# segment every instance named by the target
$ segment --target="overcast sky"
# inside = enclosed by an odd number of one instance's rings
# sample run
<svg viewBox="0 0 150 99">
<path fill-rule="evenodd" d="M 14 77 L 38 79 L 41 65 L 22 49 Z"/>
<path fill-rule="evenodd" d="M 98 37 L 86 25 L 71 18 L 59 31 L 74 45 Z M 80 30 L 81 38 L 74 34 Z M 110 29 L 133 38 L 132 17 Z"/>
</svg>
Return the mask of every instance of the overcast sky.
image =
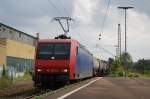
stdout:
<svg viewBox="0 0 150 99">
<path fill-rule="evenodd" d="M 40 38 L 52 38 L 58 35 L 63 33 L 63 32 L 58 23 L 51 20 L 55 17 L 62 16 L 70 16 L 75 20 L 70 23 L 71 24 L 69 35 L 80 42 L 84 45 L 98 57 L 105 59 L 113 56 L 109 53 L 116 54 L 115 47 L 114 47 L 117 43 L 117 26 L 120 22 L 122 31 L 122 51 L 124 51 L 124 11 L 116 8 L 119 6 L 134 6 L 134 9 L 128 10 L 127 23 L 127 51 L 131 54 L 134 61 L 143 58 L 150 59 L 150 31 L 150 2 L 149 0 L 110 0 L 110 8 L 108 15 L 106 19 L 105 23 L 102 34 L 102 24 L 105 15 L 107 3 L 109 0 L 48 0 L 0 0 L 0 22 L 13 27 L 36 37 L 36 33 L 40 33 Z M 98 40 L 98 36 L 101 32 L 101 40 Z"/>
</svg>

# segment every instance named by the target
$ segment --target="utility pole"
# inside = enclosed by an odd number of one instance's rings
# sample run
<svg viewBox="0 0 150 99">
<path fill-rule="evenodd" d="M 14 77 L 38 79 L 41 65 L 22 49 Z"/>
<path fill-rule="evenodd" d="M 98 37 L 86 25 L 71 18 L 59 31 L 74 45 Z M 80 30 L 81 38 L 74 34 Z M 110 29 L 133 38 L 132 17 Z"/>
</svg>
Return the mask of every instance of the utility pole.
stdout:
<svg viewBox="0 0 150 99">
<path fill-rule="evenodd" d="M 59 22 L 60 25 L 64 32 L 65 37 L 69 31 L 69 21 L 72 21 L 73 19 L 69 17 L 55 17 L 54 20 Z M 66 20 L 67 28 L 64 28 L 64 25 L 63 25 L 61 20 Z"/>
<path fill-rule="evenodd" d="M 127 56 L 126 58 L 127 50 L 127 26 L 126 22 L 127 16 L 127 10 L 130 9 L 134 8 L 135 7 L 131 7 L 127 6 L 129 7 L 118 7 L 119 9 L 123 9 L 125 12 L 125 58 L 124 62 L 125 68 L 125 76 L 127 76 L 127 58 L 126 60 Z"/>
</svg>

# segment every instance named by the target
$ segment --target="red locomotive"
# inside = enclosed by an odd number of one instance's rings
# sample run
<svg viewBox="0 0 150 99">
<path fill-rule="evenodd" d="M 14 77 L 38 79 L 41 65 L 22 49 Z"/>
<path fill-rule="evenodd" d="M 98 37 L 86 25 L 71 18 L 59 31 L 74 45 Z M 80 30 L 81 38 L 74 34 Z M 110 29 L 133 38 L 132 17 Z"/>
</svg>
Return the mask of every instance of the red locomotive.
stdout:
<svg viewBox="0 0 150 99">
<path fill-rule="evenodd" d="M 35 63 L 35 70 L 34 68 L 35 74 L 34 79 L 35 85 L 41 85 L 50 83 L 61 82 L 61 81 L 66 82 L 85 78 L 94 76 L 92 75 L 95 74 L 99 74 L 100 71 L 100 60 L 95 59 L 89 51 L 77 41 L 72 39 L 46 39 L 42 40 L 39 40 L 37 43 L 37 47 Z M 94 61 L 98 61 L 98 66 L 94 66 Z M 98 68 L 99 70 L 97 70 Z"/>
</svg>

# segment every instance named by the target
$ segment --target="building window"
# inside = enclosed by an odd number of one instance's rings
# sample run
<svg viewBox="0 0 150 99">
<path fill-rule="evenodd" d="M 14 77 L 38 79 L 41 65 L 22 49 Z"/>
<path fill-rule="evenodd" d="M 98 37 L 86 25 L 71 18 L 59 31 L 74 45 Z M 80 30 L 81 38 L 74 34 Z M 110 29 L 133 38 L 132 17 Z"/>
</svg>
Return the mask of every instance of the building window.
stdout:
<svg viewBox="0 0 150 99">
<path fill-rule="evenodd" d="M 3 28 L 3 32 L 4 31 L 7 29 Z"/>
<path fill-rule="evenodd" d="M 1 30 L 2 24 L 1 26 L 0 24 L 0 32 Z"/>
<path fill-rule="evenodd" d="M 10 35 L 12 32 L 13 31 L 9 31 Z"/>
<path fill-rule="evenodd" d="M 19 37 L 21 37 L 21 33 L 19 33 Z"/>
</svg>

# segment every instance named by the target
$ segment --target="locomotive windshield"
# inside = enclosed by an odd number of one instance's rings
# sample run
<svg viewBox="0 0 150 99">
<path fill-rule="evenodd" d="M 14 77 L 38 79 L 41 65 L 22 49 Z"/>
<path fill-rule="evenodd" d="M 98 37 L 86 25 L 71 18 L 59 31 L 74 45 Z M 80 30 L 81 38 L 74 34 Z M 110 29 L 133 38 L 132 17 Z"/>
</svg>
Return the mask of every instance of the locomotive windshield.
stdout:
<svg viewBox="0 0 150 99">
<path fill-rule="evenodd" d="M 41 59 L 52 60 L 56 60 L 69 59 L 70 57 L 70 43 L 41 43 L 38 45 L 37 54 L 37 59 Z"/>
</svg>

